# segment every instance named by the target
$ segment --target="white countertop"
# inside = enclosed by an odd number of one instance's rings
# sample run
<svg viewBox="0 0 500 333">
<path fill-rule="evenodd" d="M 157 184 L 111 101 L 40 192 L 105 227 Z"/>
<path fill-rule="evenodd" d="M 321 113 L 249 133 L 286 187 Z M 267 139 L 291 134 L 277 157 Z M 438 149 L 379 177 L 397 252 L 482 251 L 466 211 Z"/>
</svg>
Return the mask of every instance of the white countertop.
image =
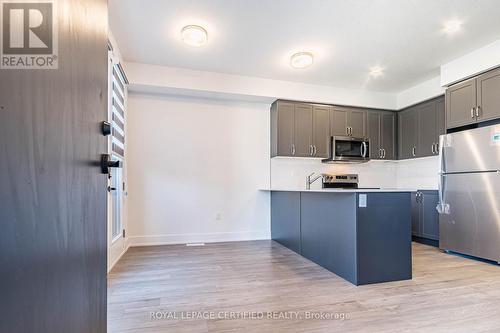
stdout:
<svg viewBox="0 0 500 333">
<path fill-rule="evenodd" d="M 262 191 L 274 191 L 297 192 L 305 192 L 328 193 L 367 193 L 390 192 L 414 192 L 418 191 L 417 189 L 399 188 L 391 188 L 369 189 L 336 189 L 332 188 L 328 189 L 312 189 L 308 190 L 304 189 L 296 189 L 275 188 L 271 189 L 259 189 Z"/>
</svg>

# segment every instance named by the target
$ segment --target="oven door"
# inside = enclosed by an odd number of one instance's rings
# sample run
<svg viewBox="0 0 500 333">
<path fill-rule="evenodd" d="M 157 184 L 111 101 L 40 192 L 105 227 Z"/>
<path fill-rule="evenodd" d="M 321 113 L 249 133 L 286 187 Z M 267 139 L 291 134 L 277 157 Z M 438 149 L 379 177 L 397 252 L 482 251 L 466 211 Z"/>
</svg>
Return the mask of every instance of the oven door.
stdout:
<svg viewBox="0 0 500 333">
<path fill-rule="evenodd" d="M 348 137 L 334 136 L 332 142 L 332 153 L 331 158 L 336 161 L 343 161 L 347 162 L 356 161 L 360 162 L 369 160 L 369 138 L 358 138 Z"/>
</svg>

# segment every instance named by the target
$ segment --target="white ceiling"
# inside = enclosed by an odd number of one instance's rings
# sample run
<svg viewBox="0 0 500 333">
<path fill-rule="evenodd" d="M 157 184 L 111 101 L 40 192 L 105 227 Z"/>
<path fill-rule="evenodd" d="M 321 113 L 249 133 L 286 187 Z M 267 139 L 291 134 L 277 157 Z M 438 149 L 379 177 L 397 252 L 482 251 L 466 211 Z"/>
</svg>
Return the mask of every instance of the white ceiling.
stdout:
<svg viewBox="0 0 500 333">
<path fill-rule="evenodd" d="M 348 88 L 387 92 L 398 92 L 439 74 L 440 65 L 500 38 L 500 0 L 271 0 L 109 0 L 110 26 L 125 61 L 129 61 L 199 70 L 235 74 Z M 205 26 L 209 35 L 208 44 L 200 48 L 185 46 L 180 39 L 180 29 L 189 23 Z M 289 67 L 289 55 L 299 51 L 313 51 L 316 60 L 312 67 L 300 71 Z M 441 32 L 443 23 L 451 19 L 463 20 L 463 30 L 452 37 Z M 370 79 L 368 73 L 371 66 L 385 67 L 384 76 Z"/>
</svg>

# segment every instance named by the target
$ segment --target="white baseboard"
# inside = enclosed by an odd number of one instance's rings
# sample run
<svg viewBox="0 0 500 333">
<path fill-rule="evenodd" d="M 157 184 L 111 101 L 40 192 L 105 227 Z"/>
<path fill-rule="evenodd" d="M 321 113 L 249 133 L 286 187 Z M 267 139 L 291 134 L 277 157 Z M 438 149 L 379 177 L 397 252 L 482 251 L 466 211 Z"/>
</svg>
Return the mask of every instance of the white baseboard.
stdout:
<svg viewBox="0 0 500 333">
<path fill-rule="evenodd" d="M 117 263 L 127 251 L 130 247 L 130 242 L 128 238 L 125 242 L 125 246 L 124 249 L 117 258 L 113 261 L 111 265 L 110 264 L 107 271 L 108 275 L 109 273 Z"/>
<path fill-rule="evenodd" d="M 205 243 L 226 242 L 239 241 L 262 240 L 270 239 L 270 230 L 258 231 L 234 232 L 212 233 L 186 234 L 155 235 L 133 236 L 129 236 L 129 243 L 131 247 L 142 246 L 166 245 L 195 243 Z"/>
</svg>

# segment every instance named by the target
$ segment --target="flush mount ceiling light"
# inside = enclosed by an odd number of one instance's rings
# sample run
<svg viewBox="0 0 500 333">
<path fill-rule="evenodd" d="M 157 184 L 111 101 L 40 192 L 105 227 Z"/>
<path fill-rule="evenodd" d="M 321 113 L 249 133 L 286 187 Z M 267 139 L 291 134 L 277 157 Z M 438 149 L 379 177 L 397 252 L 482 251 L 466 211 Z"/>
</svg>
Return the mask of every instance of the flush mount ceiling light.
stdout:
<svg viewBox="0 0 500 333">
<path fill-rule="evenodd" d="M 314 58 L 312 53 L 308 52 L 300 52 L 292 55 L 290 62 L 291 67 L 295 68 L 296 69 L 303 69 L 308 67 L 312 65 L 313 63 Z"/>
<path fill-rule="evenodd" d="M 208 38 L 208 34 L 206 30 L 202 27 L 197 25 L 189 25 L 182 28 L 181 33 L 182 39 L 184 43 L 190 46 L 197 47 L 204 46 L 207 42 Z"/>
<path fill-rule="evenodd" d="M 463 22 L 457 19 L 452 19 L 454 20 L 450 20 L 444 23 L 443 28 L 443 32 L 447 34 L 453 34 L 458 32 L 461 30 Z"/>
<path fill-rule="evenodd" d="M 369 72 L 370 76 L 374 77 L 378 77 L 384 74 L 384 68 L 380 66 L 374 66 L 372 67 L 371 67 Z"/>
</svg>

